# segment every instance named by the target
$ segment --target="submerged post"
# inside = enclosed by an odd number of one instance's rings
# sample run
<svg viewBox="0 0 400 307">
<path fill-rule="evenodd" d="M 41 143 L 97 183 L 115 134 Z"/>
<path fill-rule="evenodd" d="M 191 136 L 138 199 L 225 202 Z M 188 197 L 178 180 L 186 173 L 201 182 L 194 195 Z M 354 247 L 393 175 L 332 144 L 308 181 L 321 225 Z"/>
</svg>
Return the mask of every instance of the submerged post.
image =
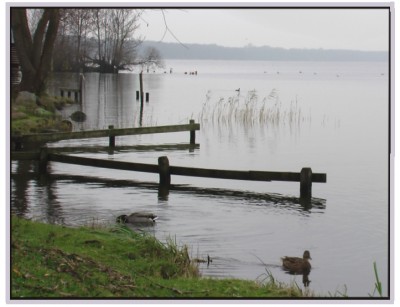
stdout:
<svg viewBox="0 0 400 307">
<path fill-rule="evenodd" d="M 300 175 L 300 198 L 303 199 L 311 199 L 312 195 L 312 172 L 311 168 L 302 168 Z"/>
<path fill-rule="evenodd" d="M 193 145 L 195 144 L 195 130 L 193 129 L 194 130 L 190 130 L 190 144 Z M 196 124 L 195 123 L 195 121 L 194 120 L 190 120 L 189 124 L 192 125 Z"/>
<path fill-rule="evenodd" d="M 114 148 L 115 146 L 115 136 L 110 134 L 112 133 L 112 129 L 114 129 L 114 126 L 113 125 L 109 125 L 109 127 L 108 127 L 110 131 L 109 140 L 109 146 L 110 148 Z"/>
<path fill-rule="evenodd" d="M 43 174 L 47 173 L 48 158 L 48 154 L 47 149 L 46 147 L 42 147 L 40 150 L 39 157 L 39 163 L 38 165 L 39 169 L 39 173 Z"/>
<path fill-rule="evenodd" d="M 143 107 L 143 98 L 144 100 L 143 96 L 144 92 L 143 94 L 143 76 L 141 71 L 139 75 L 140 89 L 140 97 L 141 107 Z"/>
<path fill-rule="evenodd" d="M 160 186 L 164 186 L 169 187 L 171 181 L 170 177 L 170 170 L 169 161 L 167 156 L 162 156 L 158 158 L 159 176 L 159 182 Z"/>
<path fill-rule="evenodd" d="M 85 79 L 83 73 L 80 73 L 79 86 L 79 103 L 82 104 L 83 102 L 83 91 L 84 83 Z"/>
</svg>

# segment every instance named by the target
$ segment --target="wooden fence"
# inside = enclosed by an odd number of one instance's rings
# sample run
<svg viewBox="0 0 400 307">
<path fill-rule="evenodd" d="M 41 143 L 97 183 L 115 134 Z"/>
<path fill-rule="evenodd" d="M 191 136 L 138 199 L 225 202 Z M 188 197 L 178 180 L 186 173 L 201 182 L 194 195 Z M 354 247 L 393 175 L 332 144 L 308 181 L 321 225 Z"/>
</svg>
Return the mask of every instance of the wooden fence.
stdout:
<svg viewBox="0 0 400 307">
<path fill-rule="evenodd" d="M 310 199 L 312 195 L 312 182 L 326 183 L 326 174 L 320 173 L 312 173 L 311 168 L 305 167 L 298 173 L 292 172 L 247 171 L 228 170 L 170 166 L 168 158 L 164 156 L 158 158 L 158 164 L 149 164 L 100 159 L 80 157 L 56 153 L 48 152 L 47 148 L 43 148 L 39 153 L 29 153 L 15 152 L 10 156 L 14 160 L 39 160 L 39 172 L 46 172 L 49 161 L 113 169 L 153 173 L 159 173 L 159 184 L 168 187 L 171 182 L 171 175 L 199 177 L 223 179 L 261 181 L 285 181 L 300 182 L 300 198 L 305 199 Z"/>
<path fill-rule="evenodd" d="M 31 134 L 19 136 L 13 136 L 11 141 L 15 142 L 17 150 L 21 149 L 25 146 L 22 144 L 33 143 L 40 143 L 53 142 L 62 140 L 108 137 L 110 147 L 115 147 L 115 137 L 119 136 L 164 133 L 177 132 L 190 131 L 190 144 L 195 144 L 195 131 L 200 129 L 200 125 L 193 120 L 190 120 L 189 124 L 179 125 L 158 126 L 150 127 L 130 128 L 114 129 L 114 126 L 109 126 L 109 129 L 85 131 L 49 133 Z"/>
</svg>

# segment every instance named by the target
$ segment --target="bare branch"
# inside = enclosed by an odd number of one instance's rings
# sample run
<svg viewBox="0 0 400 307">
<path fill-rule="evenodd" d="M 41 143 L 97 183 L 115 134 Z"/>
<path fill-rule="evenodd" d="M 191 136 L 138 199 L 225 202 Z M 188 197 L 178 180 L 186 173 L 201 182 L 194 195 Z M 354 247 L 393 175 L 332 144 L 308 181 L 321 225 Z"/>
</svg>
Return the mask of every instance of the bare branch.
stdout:
<svg viewBox="0 0 400 307">
<path fill-rule="evenodd" d="M 178 40 L 179 44 L 181 44 L 184 48 L 189 49 L 189 47 L 182 43 L 170 29 L 169 29 L 166 18 L 164 11 L 165 10 L 161 10 L 162 13 L 165 26 L 165 31 L 161 40 L 161 42 L 164 38 L 167 32 L 171 34 L 176 40 L 177 42 Z"/>
</svg>

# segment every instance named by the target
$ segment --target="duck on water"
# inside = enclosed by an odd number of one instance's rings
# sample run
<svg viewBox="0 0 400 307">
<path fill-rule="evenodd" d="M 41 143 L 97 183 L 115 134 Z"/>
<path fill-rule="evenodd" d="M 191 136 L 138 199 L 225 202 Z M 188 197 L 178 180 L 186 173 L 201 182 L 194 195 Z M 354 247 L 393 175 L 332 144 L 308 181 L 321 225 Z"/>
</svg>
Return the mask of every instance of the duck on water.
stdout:
<svg viewBox="0 0 400 307">
<path fill-rule="evenodd" d="M 287 256 L 282 258 L 282 265 L 284 270 L 291 274 L 300 275 L 302 275 L 302 280 L 305 287 L 308 287 L 311 282 L 309 279 L 309 275 L 311 270 L 311 265 L 309 261 L 311 258 L 310 253 L 307 249 L 303 254 L 303 258 L 297 257 L 287 257 Z"/>
<path fill-rule="evenodd" d="M 121 215 L 117 217 L 116 221 L 117 223 L 132 224 L 137 224 L 154 225 L 154 224 L 158 217 L 152 213 L 146 212 L 135 212 L 129 215 Z"/>
<path fill-rule="evenodd" d="M 309 274 L 311 270 L 311 265 L 309 261 L 311 258 L 310 253 L 307 249 L 303 254 L 303 258 L 297 257 L 290 257 L 286 256 L 282 258 L 282 263 L 284 270 L 285 270 L 292 274 Z"/>
</svg>

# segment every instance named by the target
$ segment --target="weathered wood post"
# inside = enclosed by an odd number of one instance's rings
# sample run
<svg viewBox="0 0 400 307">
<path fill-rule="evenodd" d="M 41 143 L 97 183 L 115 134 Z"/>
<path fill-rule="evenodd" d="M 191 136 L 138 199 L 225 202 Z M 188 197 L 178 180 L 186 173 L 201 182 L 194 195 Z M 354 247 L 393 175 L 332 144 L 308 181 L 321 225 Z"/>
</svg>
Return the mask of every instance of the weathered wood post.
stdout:
<svg viewBox="0 0 400 307">
<path fill-rule="evenodd" d="M 307 168 L 302 168 L 300 175 L 300 198 L 303 199 L 311 199 L 312 195 L 312 172 L 311 168 Z"/>
<path fill-rule="evenodd" d="M 190 130 L 190 144 L 193 145 L 195 144 L 195 131 L 193 127 L 193 130 Z M 194 120 L 190 120 L 189 123 L 190 125 L 194 125 L 195 123 L 195 121 Z"/>
<path fill-rule="evenodd" d="M 116 136 L 112 135 L 112 131 L 114 128 L 114 126 L 113 125 L 109 125 L 108 127 L 110 131 L 109 140 L 109 146 L 110 148 L 114 148 L 115 146 L 115 137 Z"/>
<path fill-rule="evenodd" d="M 80 73 L 79 86 L 79 103 L 82 104 L 83 102 L 83 93 L 84 83 L 85 79 L 83 73 Z"/>
<path fill-rule="evenodd" d="M 40 174 L 44 174 L 47 173 L 48 157 L 48 152 L 46 147 L 42 147 L 40 150 L 39 157 L 39 164 L 38 162 L 39 172 Z"/>
<path fill-rule="evenodd" d="M 170 170 L 169 161 L 167 156 L 162 156 L 158 158 L 159 176 L 159 182 L 160 186 L 162 186 L 169 187 L 171 180 Z"/>
<path fill-rule="evenodd" d="M 140 127 L 142 126 L 143 112 L 143 93 L 143 79 L 142 74 L 143 72 L 141 71 L 139 75 L 140 89 L 140 112 L 139 123 Z"/>
<path fill-rule="evenodd" d="M 23 147 L 22 138 L 21 136 L 13 136 L 12 135 L 11 140 L 14 145 L 14 148 L 11 150 L 18 151 L 22 151 Z"/>
<path fill-rule="evenodd" d="M 144 95 L 143 90 L 143 75 L 142 73 L 144 72 L 140 72 L 139 76 L 140 88 L 140 97 L 141 107 L 143 107 L 143 93 Z"/>
</svg>

